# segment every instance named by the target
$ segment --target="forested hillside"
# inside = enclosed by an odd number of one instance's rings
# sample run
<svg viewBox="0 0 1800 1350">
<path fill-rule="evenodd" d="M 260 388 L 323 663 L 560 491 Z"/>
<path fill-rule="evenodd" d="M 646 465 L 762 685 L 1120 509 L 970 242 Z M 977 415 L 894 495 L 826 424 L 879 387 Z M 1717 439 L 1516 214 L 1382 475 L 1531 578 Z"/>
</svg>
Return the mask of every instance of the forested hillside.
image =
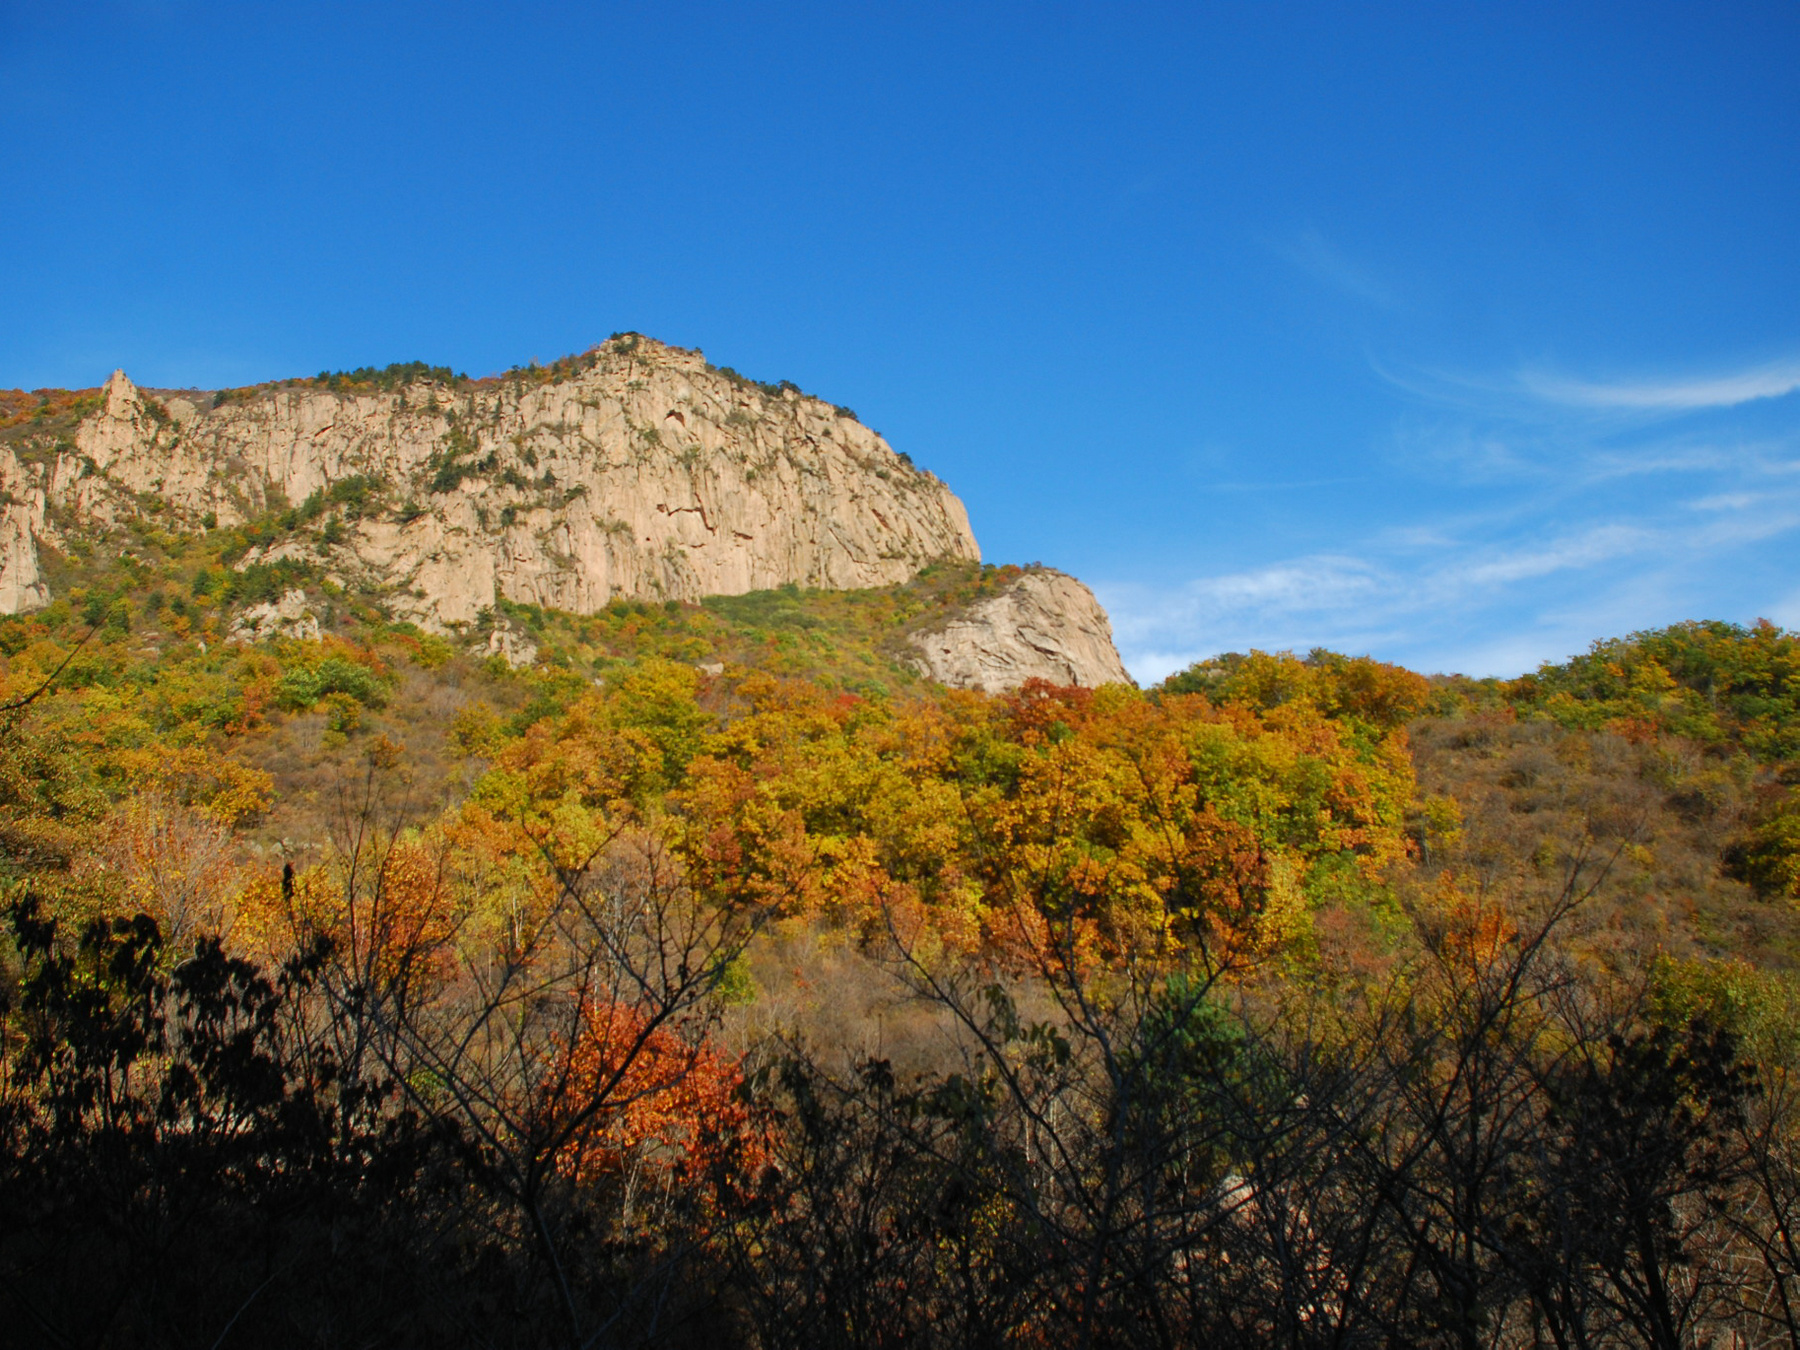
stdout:
<svg viewBox="0 0 1800 1350">
<path fill-rule="evenodd" d="M 47 559 L 56 604 L 0 622 L 0 878 L 5 908 L 0 1057 L 0 1293 L 14 1344 L 69 1345 L 1763 1345 L 1800 1341 L 1800 1120 L 1790 1099 L 1800 972 L 1800 635 L 1703 623 L 1630 636 L 1513 682 L 1433 677 L 1335 653 L 1226 655 L 1150 688 L 945 691 L 905 664 L 905 634 L 1008 581 L 1010 570 L 949 563 L 881 591 L 771 591 L 694 603 L 618 603 L 588 617 L 507 604 L 455 639 L 427 635 L 298 561 L 240 564 L 349 503 L 324 499 L 229 528 L 182 534 L 141 519 Z M 254 637 L 243 611 L 299 589 L 318 637 Z M 538 659 L 517 669 L 490 637 L 497 622 L 529 638 Z"/>
</svg>

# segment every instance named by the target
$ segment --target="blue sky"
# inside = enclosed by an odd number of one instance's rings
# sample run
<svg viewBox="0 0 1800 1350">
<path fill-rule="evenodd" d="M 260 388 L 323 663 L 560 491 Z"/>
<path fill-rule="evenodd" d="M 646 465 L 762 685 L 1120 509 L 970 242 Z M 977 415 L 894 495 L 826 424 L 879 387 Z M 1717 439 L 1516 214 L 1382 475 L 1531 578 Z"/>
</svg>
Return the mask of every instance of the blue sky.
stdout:
<svg viewBox="0 0 1800 1350">
<path fill-rule="evenodd" d="M 1610 635 L 1693 617 L 1800 620 L 1800 8 L 1790 4 L 725 5 L 39 3 L 0 0 L 0 386 L 92 386 L 118 365 L 144 384 L 212 386 L 413 358 L 484 373 L 637 329 L 848 405 L 963 495 L 987 558 L 1062 566 L 1095 586 L 1140 679 L 1226 649 L 1335 647 L 1428 668 L 1511 675 Z"/>
</svg>

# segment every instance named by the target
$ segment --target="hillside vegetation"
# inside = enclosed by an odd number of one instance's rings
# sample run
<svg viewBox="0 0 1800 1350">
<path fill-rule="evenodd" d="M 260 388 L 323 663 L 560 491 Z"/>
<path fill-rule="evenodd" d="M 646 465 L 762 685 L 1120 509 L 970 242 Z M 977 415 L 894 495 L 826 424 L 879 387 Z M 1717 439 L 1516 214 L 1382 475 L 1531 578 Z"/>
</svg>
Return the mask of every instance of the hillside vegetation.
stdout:
<svg viewBox="0 0 1800 1350">
<path fill-rule="evenodd" d="M 382 594 L 346 592 L 303 559 L 242 565 L 350 504 L 321 501 L 196 536 L 140 521 L 47 558 L 56 604 L 0 623 L 0 879 L 6 910 L 0 1073 L 0 1285 L 21 1344 L 1437 1345 L 1795 1343 L 1800 1123 L 1789 1100 L 1800 973 L 1800 636 L 1700 623 L 1622 638 L 1513 682 L 1438 678 L 1328 652 L 1221 656 L 1151 689 L 1027 687 L 996 697 L 926 684 L 904 662 L 905 633 L 1004 584 L 1010 570 L 948 564 L 881 591 L 776 590 L 694 603 L 617 603 L 589 617 L 507 604 L 452 641 L 391 620 Z M 301 589 L 319 638 L 230 641 L 244 609 Z M 515 670 L 490 640 L 497 625 L 532 640 L 539 659 Z"/>
</svg>

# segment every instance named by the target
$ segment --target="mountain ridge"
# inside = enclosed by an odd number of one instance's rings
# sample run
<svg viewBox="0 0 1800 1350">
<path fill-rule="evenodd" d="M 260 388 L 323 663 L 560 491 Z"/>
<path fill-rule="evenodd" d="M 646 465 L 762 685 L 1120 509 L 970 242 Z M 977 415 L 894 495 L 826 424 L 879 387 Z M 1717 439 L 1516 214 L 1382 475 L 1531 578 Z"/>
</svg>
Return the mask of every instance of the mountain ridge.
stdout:
<svg viewBox="0 0 1800 1350">
<path fill-rule="evenodd" d="M 216 393 L 209 401 L 196 390 L 155 398 L 117 371 L 100 392 L 65 399 L 70 429 L 33 437 L 31 421 L 0 445 L 0 612 L 20 612 L 49 602 L 36 545 L 65 546 L 69 532 L 151 516 L 191 529 L 243 525 L 284 509 L 304 515 L 302 536 L 254 544 L 239 566 L 306 561 L 344 588 L 388 591 L 397 617 L 441 633 L 471 626 L 500 599 L 591 614 L 614 599 L 686 600 L 793 585 L 853 589 L 898 584 L 932 562 L 980 560 L 961 500 L 840 406 L 708 364 L 702 354 L 626 333 L 574 358 L 473 381 L 413 362 L 388 384 L 373 370 Z"/>
</svg>

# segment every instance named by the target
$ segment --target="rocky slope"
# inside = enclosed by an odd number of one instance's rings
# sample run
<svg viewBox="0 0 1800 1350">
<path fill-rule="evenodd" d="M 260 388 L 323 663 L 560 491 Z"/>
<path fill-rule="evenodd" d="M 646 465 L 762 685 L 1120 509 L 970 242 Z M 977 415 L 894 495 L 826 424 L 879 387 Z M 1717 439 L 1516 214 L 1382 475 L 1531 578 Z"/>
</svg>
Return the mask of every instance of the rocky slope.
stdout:
<svg viewBox="0 0 1800 1350">
<path fill-rule="evenodd" d="M 151 516 L 179 526 L 232 525 L 300 505 L 310 528 L 246 556 L 243 565 L 292 557 L 348 588 L 380 593 L 395 615 L 441 632 L 471 623 L 498 598 L 591 614 L 613 599 L 690 599 L 787 585 L 859 589 L 901 582 L 933 560 L 980 557 L 961 501 L 845 411 L 784 386 L 761 385 L 709 366 L 700 354 L 628 334 L 569 361 L 489 380 L 301 381 L 214 396 L 146 394 L 118 371 L 95 408 L 58 444 L 0 446 L 0 614 L 48 603 L 37 547 L 70 531 Z"/>
<path fill-rule="evenodd" d="M 146 391 L 119 371 L 99 391 L 0 391 L 0 615 L 48 605 L 54 585 L 94 546 L 142 566 L 153 543 L 203 532 L 246 580 L 219 631 L 232 641 L 319 637 L 344 597 L 437 633 L 465 632 L 514 664 L 530 664 L 540 649 L 513 619 L 496 613 L 504 602 L 595 615 L 613 601 L 689 601 L 793 587 L 867 592 L 907 582 L 934 563 L 979 564 L 979 551 L 960 500 L 845 410 L 804 395 L 792 385 L 763 385 L 640 335 L 617 336 L 584 355 L 476 382 L 422 365 L 282 382 L 243 391 Z M 1085 587 L 1063 573 L 1002 568 L 1005 589 L 974 600 L 942 598 L 952 613 L 924 623 L 910 638 L 894 632 L 889 656 L 944 684 L 1000 690 L 1034 677 L 1088 686 L 1129 680 L 1111 641 L 1108 619 Z M 55 585 L 108 594 L 72 577 Z M 47 571 L 42 546 L 62 559 Z"/>
<path fill-rule="evenodd" d="M 914 633 L 908 641 L 916 653 L 911 661 L 918 672 L 947 685 L 997 692 L 1016 687 L 1032 677 L 1053 683 L 1094 687 L 1109 683 L 1133 683 L 1114 646 L 1109 620 L 1090 590 L 1074 577 L 1052 569 L 1034 568 L 1023 573 L 1003 593 L 980 600 L 943 624 Z"/>
</svg>

